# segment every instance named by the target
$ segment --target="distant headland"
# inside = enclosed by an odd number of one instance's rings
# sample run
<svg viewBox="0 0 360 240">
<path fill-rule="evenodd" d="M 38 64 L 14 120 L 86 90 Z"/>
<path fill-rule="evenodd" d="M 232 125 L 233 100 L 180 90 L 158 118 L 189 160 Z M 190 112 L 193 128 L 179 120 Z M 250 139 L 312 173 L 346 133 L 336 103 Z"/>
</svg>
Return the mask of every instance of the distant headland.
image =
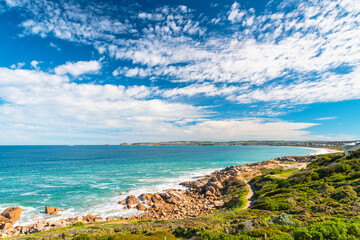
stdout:
<svg viewBox="0 0 360 240">
<path fill-rule="evenodd" d="M 178 141 L 156 142 L 150 142 L 128 143 L 122 143 L 119 145 L 128 146 L 187 146 L 283 146 L 300 147 L 323 148 L 335 149 L 340 150 L 346 144 L 351 143 L 355 141 L 255 141 L 249 140 L 251 141 L 223 141 L 225 142 L 219 141 Z"/>
</svg>

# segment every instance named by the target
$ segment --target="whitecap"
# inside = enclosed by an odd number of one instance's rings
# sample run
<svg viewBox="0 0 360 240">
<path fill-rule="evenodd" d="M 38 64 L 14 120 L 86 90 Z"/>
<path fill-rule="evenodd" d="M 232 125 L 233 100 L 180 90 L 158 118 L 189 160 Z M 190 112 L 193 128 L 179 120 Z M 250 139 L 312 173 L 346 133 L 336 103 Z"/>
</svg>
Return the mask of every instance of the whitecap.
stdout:
<svg viewBox="0 0 360 240">
<path fill-rule="evenodd" d="M 19 195 L 21 196 L 25 196 L 34 195 L 38 195 L 38 192 L 40 191 L 29 191 L 31 192 L 26 192 Z"/>
</svg>

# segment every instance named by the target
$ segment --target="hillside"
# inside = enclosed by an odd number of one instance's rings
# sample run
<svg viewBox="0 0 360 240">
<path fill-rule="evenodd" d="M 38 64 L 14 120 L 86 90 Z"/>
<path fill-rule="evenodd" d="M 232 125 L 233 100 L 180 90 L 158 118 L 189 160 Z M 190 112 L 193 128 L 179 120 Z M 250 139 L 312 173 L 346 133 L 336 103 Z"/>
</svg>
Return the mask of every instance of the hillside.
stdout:
<svg viewBox="0 0 360 240">
<path fill-rule="evenodd" d="M 254 240 L 259 239 L 279 240 L 332 239 L 337 240 L 346 239 L 351 240 L 360 239 L 360 150 L 351 155 L 346 157 L 341 153 L 316 156 L 306 168 L 301 170 L 294 168 L 286 170 L 282 168 L 274 169 L 262 169 L 263 174 L 254 178 L 249 182 L 256 188 L 255 198 L 251 207 L 247 209 L 243 209 L 249 189 L 244 182 L 240 181 L 236 184 L 222 189 L 222 199 L 225 204 L 221 208 L 212 210 L 205 216 L 175 220 L 118 220 L 114 221 L 88 224 L 78 223 L 72 226 L 24 236 L 19 239 L 116 239 L 234 239 Z"/>
</svg>

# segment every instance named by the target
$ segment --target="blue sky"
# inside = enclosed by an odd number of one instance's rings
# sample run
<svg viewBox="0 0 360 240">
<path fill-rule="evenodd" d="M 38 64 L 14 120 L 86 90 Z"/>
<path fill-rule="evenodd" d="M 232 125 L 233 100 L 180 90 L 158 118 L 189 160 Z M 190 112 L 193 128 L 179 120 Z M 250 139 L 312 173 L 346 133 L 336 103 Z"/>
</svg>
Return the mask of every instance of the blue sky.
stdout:
<svg viewBox="0 0 360 240">
<path fill-rule="evenodd" d="M 360 138 L 360 128 L 356 126 L 360 121 L 360 5 L 352 0 L 267 1 L 263 0 L 245 1 L 90 1 L 0 0 L 0 144 L 95 144 L 150 141 L 195 140 L 351 140 Z"/>
</svg>

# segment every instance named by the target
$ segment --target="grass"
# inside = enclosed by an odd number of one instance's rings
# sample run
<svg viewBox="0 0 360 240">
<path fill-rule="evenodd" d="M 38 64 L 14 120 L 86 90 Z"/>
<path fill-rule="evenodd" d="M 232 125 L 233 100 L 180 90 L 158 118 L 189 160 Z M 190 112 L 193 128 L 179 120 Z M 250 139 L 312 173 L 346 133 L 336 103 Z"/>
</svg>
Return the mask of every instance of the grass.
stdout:
<svg viewBox="0 0 360 240">
<path fill-rule="evenodd" d="M 269 174 L 274 175 L 281 176 L 279 177 L 287 178 L 292 175 L 296 173 L 300 172 L 300 169 L 294 168 L 289 168 L 291 169 L 283 170 L 279 170 L 270 172 Z"/>
</svg>

